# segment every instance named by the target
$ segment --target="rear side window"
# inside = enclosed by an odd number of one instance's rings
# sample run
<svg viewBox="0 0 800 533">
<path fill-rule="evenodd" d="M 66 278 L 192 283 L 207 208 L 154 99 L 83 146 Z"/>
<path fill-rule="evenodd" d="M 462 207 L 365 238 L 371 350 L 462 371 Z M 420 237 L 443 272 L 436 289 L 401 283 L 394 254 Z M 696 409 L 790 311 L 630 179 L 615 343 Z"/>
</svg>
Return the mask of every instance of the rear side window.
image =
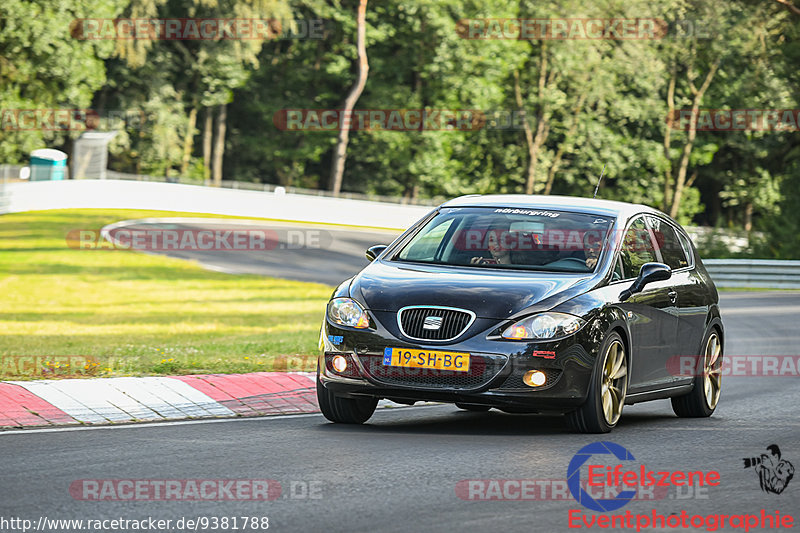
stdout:
<svg viewBox="0 0 800 533">
<path fill-rule="evenodd" d="M 694 266 L 694 255 L 693 248 L 691 242 L 688 237 L 679 232 L 678 231 L 678 236 L 680 240 L 685 253 L 688 260 L 688 266 Z"/>
<path fill-rule="evenodd" d="M 681 243 L 678 233 L 672 225 L 661 219 L 656 217 L 648 217 L 656 242 L 656 245 L 662 256 L 663 262 L 675 270 L 689 266 L 689 262 L 684 247 Z"/>
<path fill-rule="evenodd" d="M 622 246 L 621 255 L 623 267 L 623 274 L 625 279 L 633 278 L 637 277 L 642 267 L 645 263 L 657 261 L 655 249 L 643 217 L 639 217 L 631 224 L 625 234 Z"/>
</svg>

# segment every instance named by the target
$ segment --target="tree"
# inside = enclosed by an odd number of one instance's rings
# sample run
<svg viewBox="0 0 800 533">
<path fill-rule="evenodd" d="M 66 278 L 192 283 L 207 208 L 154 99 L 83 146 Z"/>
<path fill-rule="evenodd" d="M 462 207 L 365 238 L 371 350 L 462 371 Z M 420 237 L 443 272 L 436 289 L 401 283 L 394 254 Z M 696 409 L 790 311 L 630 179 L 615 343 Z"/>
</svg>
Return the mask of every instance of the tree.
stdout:
<svg viewBox="0 0 800 533">
<path fill-rule="evenodd" d="M 3 0 L 0 4 L 0 114 L 0 163 L 15 163 L 24 161 L 32 150 L 48 146 L 69 149 L 69 139 L 79 135 L 80 131 L 37 127 L 19 126 L 19 110 L 88 109 L 94 94 L 106 81 L 105 59 L 113 53 L 114 45 L 110 41 L 78 39 L 70 36 L 70 30 L 79 31 L 74 25 L 75 20 L 91 17 L 113 18 L 121 12 L 125 2 L 121 0 L 98 0 L 89 4 L 80 0 L 65 0 L 55 3 L 39 2 L 31 0 Z"/>
<path fill-rule="evenodd" d="M 367 0 L 359 0 L 357 15 L 357 78 L 356 82 L 345 99 L 342 117 L 336 146 L 334 150 L 330 182 L 334 196 L 338 196 L 341 189 L 349 140 L 349 127 L 344 118 L 349 116 L 365 87 L 369 69 L 366 47 L 366 18 Z"/>
</svg>

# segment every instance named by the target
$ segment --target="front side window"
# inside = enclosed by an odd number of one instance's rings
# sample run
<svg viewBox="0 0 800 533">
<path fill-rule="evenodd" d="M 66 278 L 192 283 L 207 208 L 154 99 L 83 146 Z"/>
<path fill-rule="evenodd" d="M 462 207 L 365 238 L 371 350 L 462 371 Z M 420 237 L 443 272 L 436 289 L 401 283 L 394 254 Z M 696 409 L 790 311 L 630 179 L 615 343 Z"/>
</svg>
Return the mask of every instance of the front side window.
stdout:
<svg viewBox="0 0 800 533">
<path fill-rule="evenodd" d="M 393 260 L 400 261 L 475 267 L 560 272 L 593 272 L 609 239 L 609 232 L 615 219 L 609 216 L 530 208 L 444 208 L 393 256 Z"/>
<path fill-rule="evenodd" d="M 645 263 L 657 261 L 655 249 L 643 217 L 639 217 L 630 225 L 624 236 L 621 252 L 624 279 L 636 278 Z"/>
</svg>

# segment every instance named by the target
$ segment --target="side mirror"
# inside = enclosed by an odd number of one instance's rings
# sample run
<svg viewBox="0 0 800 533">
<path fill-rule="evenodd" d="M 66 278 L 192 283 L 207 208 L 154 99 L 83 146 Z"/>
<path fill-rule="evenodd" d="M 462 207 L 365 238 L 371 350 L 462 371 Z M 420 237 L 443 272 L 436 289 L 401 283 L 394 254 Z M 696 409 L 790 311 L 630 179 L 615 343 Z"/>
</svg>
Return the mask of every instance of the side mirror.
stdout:
<svg viewBox="0 0 800 533">
<path fill-rule="evenodd" d="M 651 262 L 643 265 L 638 276 L 630 288 L 621 292 L 619 297 L 622 302 L 626 301 L 634 294 L 641 292 L 648 283 L 670 279 L 672 272 L 670 267 L 665 264 L 656 262 Z"/>
<path fill-rule="evenodd" d="M 367 249 L 365 253 L 366 257 L 370 262 L 375 260 L 388 246 L 386 245 L 376 245 Z"/>
</svg>

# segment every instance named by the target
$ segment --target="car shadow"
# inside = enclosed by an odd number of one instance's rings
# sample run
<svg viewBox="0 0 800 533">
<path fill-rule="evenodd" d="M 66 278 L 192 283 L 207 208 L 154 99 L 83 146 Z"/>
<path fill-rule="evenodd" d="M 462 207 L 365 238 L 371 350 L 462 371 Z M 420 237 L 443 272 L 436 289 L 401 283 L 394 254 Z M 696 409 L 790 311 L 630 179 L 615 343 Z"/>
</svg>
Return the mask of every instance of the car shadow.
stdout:
<svg viewBox="0 0 800 533">
<path fill-rule="evenodd" d="M 381 416 L 376 416 L 364 425 L 353 425 L 324 423 L 317 426 L 320 431 L 339 433 L 363 433 L 439 435 L 461 435 L 465 436 L 482 434 L 511 436 L 515 435 L 526 436 L 533 434 L 562 434 L 567 430 L 563 417 L 529 414 L 508 414 L 495 410 L 480 413 L 461 411 L 454 407 L 450 412 L 445 406 L 432 409 L 428 413 L 418 416 L 420 410 L 414 409 L 416 415 L 412 420 L 405 416 L 395 418 L 385 415 L 391 413 L 399 414 L 406 409 L 389 410 L 383 411 Z"/>
<path fill-rule="evenodd" d="M 508 436 L 555 435 L 582 434 L 572 431 L 567 425 L 565 417 L 558 415 L 528 414 L 515 414 L 505 413 L 494 409 L 488 412 L 473 412 L 461 411 L 454 407 L 452 411 L 448 411 L 446 406 L 438 406 L 427 413 L 414 408 L 414 417 L 400 416 L 394 418 L 386 415 L 393 413 L 399 415 L 404 409 L 379 411 L 382 416 L 376 416 L 363 425 L 333 424 L 326 421 L 316 428 L 327 433 L 402 434 L 437 435 L 497 435 Z M 623 415 L 616 428 L 609 435 L 630 429 L 656 429 L 681 423 L 681 419 L 671 413 L 627 413 Z"/>
</svg>

